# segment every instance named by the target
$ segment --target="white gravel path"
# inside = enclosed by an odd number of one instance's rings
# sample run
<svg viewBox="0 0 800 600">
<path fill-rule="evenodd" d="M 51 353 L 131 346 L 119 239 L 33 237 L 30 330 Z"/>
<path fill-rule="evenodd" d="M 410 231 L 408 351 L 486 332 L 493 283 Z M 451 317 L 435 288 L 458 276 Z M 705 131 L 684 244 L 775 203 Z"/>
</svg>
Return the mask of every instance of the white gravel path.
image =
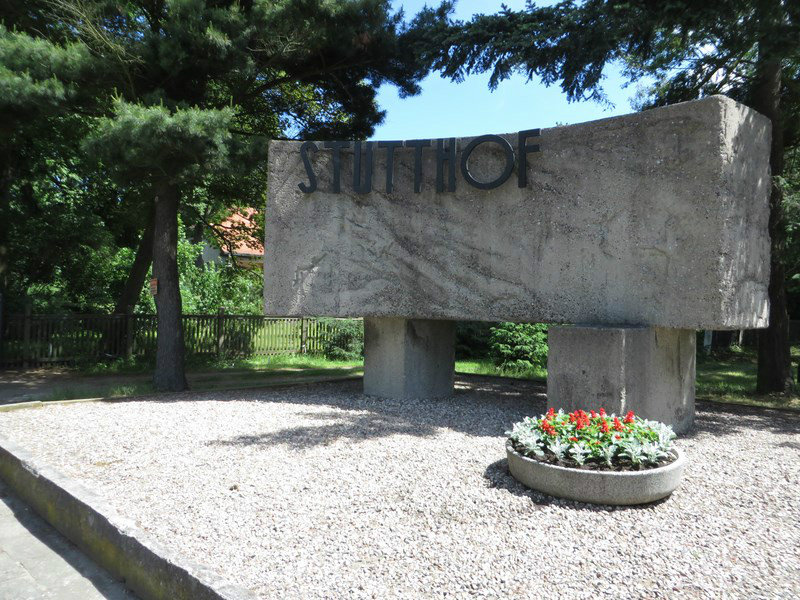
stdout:
<svg viewBox="0 0 800 600">
<path fill-rule="evenodd" d="M 800 415 L 775 411 L 700 406 L 695 431 L 678 442 L 691 460 L 683 484 L 671 497 L 653 506 L 615 509 L 552 499 L 522 488 L 506 473 L 503 431 L 521 417 L 546 410 L 542 388 L 531 383 L 468 379 L 452 399 L 437 401 L 386 401 L 362 396 L 359 382 L 247 391 L 184 394 L 176 402 L 154 397 L 119 403 L 86 403 L 0 413 L 0 430 L 31 452 L 105 496 L 111 504 L 181 556 L 207 565 L 264 598 L 512 597 L 517 598 L 800 598 Z"/>
</svg>

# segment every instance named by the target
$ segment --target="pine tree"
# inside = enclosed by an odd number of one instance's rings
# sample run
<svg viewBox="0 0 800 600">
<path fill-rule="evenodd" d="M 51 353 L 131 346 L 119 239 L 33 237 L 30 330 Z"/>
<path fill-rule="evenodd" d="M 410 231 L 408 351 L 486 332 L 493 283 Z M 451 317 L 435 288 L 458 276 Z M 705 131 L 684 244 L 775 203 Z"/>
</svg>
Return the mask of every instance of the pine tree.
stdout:
<svg viewBox="0 0 800 600">
<path fill-rule="evenodd" d="M 123 186 L 144 185 L 153 192 L 153 275 L 157 280 L 158 341 L 154 384 L 159 390 L 185 390 L 184 351 L 176 254 L 179 211 L 202 195 L 210 204 L 230 202 L 226 191 L 245 201 L 263 198 L 266 140 L 281 136 L 367 137 L 383 116 L 374 101 L 377 88 L 386 81 L 395 84 L 403 95 L 419 92 L 418 82 L 428 71 L 434 54 L 430 32 L 441 27 L 449 8 L 425 9 L 406 26 L 401 14 L 392 14 L 388 0 L 250 0 L 230 1 L 193 0 L 110 2 L 99 0 L 52 0 L 47 3 L 51 11 L 104 68 L 96 98 L 97 118 L 82 148 Z"/>
<path fill-rule="evenodd" d="M 759 332 L 757 388 L 761 392 L 786 392 L 792 389 L 783 251 L 785 232 L 781 186 L 777 183 L 784 170 L 784 152 L 800 142 L 800 3 L 777 0 L 707 0 L 701 3 L 684 1 L 650 2 L 646 0 L 588 0 L 581 2 L 567 1 L 548 7 L 538 7 L 530 1 L 524 11 L 502 10 L 499 14 L 475 16 L 469 23 L 457 22 L 438 32 L 441 50 L 436 66 L 447 76 L 457 81 L 471 73 L 491 72 L 490 88 L 517 71 L 548 85 L 558 83 L 571 101 L 587 99 L 603 102 L 607 100 L 602 88 L 603 67 L 618 60 L 631 80 L 652 77 L 656 82 L 645 99 L 644 105 L 663 105 L 722 92 L 752 107 L 772 119 L 773 133 L 770 163 L 774 181 L 770 201 L 769 231 L 772 245 L 769 328 Z"/>
<path fill-rule="evenodd" d="M 13 196 L 18 196 L 22 203 L 36 208 L 29 175 L 38 170 L 52 157 L 54 148 L 76 147 L 74 142 L 85 132 L 85 121 L 71 113 L 91 103 L 90 81 L 98 70 L 98 64 L 86 46 L 68 36 L 37 12 L 36 2 L 24 10 L 14 4 L 0 12 L 0 141 L 0 315 L 4 305 L 12 256 L 9 239 Z M 47 32 L 49 38 L 31 35 L 33 31 Z"/>
</svg>

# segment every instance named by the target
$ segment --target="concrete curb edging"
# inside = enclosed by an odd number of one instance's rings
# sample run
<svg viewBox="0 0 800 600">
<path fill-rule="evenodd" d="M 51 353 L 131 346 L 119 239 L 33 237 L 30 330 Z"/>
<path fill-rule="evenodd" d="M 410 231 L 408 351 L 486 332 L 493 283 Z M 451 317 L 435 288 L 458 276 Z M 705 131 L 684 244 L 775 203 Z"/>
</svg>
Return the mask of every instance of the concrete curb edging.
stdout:
<svg viewBox="0 0 800 600">
<path fill-rule="evenodd" d="M 4 436 L 0 434 L 0 476 L 12 490 L 38 514 L 112 575 L 124 581 L 125 585 L 144 600 L 254 600 L 255 596 L 249 591 L 227 582 L 216 572 L 188 561 L 178 561 L 172 554 L 152 540 L 131 521 L 120 515 L 102 499 L 77 482 L 71 480 L 52 468 L 40 464 L 26 451 Z"/>
<path fill-rule="evenodd" d="M 84 398 L 64 400 L 55 400 L 51 401 L 41 400 L 33 400 L 17 402 L 11 402 L 6 404 L 0 405 L 0 412 L 9 412 L 22 409 L 31 408 L 41 408 L 49 404 L 56 405 L 89 402 L 106 401 L 110 401 L 110 398 L 102 397 L 93 397 L 91 398 Z"/>
<path fill-rule="evenodd" d="M 661 467 L 639 471 L 596 471 L 571 468 L 544 463 L 521 455 L 514 450 L 510 443 L 506 443 L 509 470 L 512 476 L 523 485 L 552 496 L 596 504 L 611 505 L 628 505 L 645 504 L 659 500 L 671 494 L 679 485 L 686 463 L 686 454 L 675 448 L 671 449 L 677 456 L 675 461 Z"/>
</svg>

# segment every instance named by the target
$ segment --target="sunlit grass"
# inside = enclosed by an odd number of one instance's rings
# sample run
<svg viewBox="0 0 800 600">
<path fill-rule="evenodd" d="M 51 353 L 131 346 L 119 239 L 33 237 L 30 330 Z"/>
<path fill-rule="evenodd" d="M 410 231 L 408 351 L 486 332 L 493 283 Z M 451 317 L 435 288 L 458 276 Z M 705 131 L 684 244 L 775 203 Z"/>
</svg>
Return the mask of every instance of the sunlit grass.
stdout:
<svg viewBox="0 0 800 600">
<path fill-rule="evenodd" d="M 331 361 L 320 355 L 296 354 L 241 358 L 217 358 L 193 359 L 186 365 L 192 389 L 200 391 L 205 390 L 266 385 L 270 382 L 358 375 L 363 372 L 363 361 Z M 722 353 L 714 355 L 698 355 L 697 368 L 696 397 L 700 400 L 778 408 L 800 409 L 800 399 L 796 396 L 755 394 L 757 358 L 754 350 L 735 347 Z M 86 397 L 114 397 L 152 393 L 153 389 L 149 382 L 120 385 L 109 382 L 108 386 L 81 387 L 77 385 L 60 389 L 47 400 L 59 400 Z M 547 373 L 544 367 L 515 371 L 498 369 L 490 359 L 456 360 L 456 373 L 484 375 L 545 381 Z M 85 375 L 151 373 L 154 365 L 139 361 L 119 361 L 83 367 L 78 372 Z M 800 357 L 800 345 L 792 348 L 793 356 Z"/>
<path fill-rule="evenodd" d="M 800 409 L 800 398 L 796 395 L 787 396 L 780 394 L 756 394 L 757 358 L 754 350 L 734 347 L 723 354 L 707 356 L 698 355 L 696 393 L 697 399 L 714 402 L 729 403 L 762 407 L 789 409 Z M 793 357 L 800 355 L 800 347 L 796 346 L 792 348 Z"/>
<path fill-rule="evenodd" d="M 261 356 L 246 358 L 218 359 L 201 365 L 207 368 L 224 370 L 233 369 L 269 370 L 280 369 L 321 369 L 355 367 L 362 366 L 364 361 L 335 361 L 327 359 L 323 355 L 301 354 L 283 355 Z M 200 371 L 201 364 L 196 365 L 196 369 Z"/>
<path fill-rule="evenodd" d="M 88 398 L 114 398 L 150 394 L 155 391 L 151 383 L 147 382 L 142 383 L 122 384 L 114 384 L 106 386 L 65 386 L 45 396 L 37 399 L 45 402 L 70 400 Z"/>
<path fill-rule="evenodd" d="M 188 373 L 197 372 L 236 370 L 307 369 L 356 367 L 362 365 L 364 361 L 331 361 L 320 355 L 306 354 L 259 356 L 247 358 L 225 357 L 189 357 L 186 362 L 186 369 Z M 82 365 L 75 368 L 76 373 L 90 376 L 103 375 L 126 374 L 151 373 L 154 367 L 154 362 L 138 358 L 128 360 L 122 359 L 113 361 Z"/>
<path fill-rule="evenodd" d="M 524 379 L 545 380 L 547 375 L 546 368 L 540 367 L 535 367 L 531 369 L 519 370 L 506 370 L 498 368 L 490 359 L 472 359 L 470 360 L 462 360 L 456 361 L 455 367 L 456 373 L 486 375 Z"/>
</svg>

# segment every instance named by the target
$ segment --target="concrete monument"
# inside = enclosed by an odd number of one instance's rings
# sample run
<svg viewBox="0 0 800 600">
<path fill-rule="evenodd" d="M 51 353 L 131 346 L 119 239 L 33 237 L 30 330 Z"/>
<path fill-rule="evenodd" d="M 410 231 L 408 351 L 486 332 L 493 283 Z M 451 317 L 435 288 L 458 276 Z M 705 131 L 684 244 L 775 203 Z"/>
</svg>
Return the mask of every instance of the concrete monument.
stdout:
<svg viewBox="0 0 800 600">
<path fill-rule="evenodd" d="M 269 190 L 266 215 L 265 304 L 266 314 L 365 317 L 365 392 L 387 396 L 436 396 L 452 391 L 453 320 L 502 320 L 580 325 L 551 327 L 548 389 L 550 405 L 566 407 L 604 404 L 607 411 L 632 409 L 685 430 L 694 416 L 694 330 L 755 328 L 767 326 L 769 262 L 768 213 L 770 124 L 767 118 L 723 96 L 583 124 L 474 138 L 372 142 L 271 142 L 269 153 Z"/>
</svg>

